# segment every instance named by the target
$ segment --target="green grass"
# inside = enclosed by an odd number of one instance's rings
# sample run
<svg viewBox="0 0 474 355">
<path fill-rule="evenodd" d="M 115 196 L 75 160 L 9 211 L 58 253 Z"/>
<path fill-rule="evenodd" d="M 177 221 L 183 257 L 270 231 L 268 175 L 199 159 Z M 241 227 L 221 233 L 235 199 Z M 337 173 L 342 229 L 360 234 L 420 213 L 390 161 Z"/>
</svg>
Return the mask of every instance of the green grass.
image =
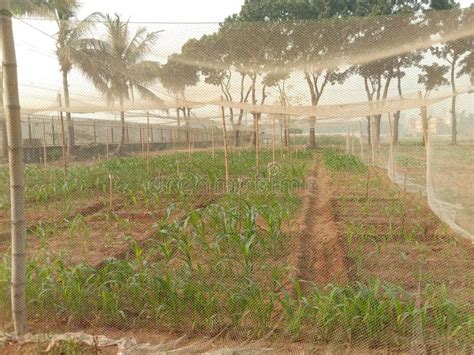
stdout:
<svg viewBox="0 0 474 355">
<path fill-rule="evenodd" d="M 337 171 L 344 171 L 363 172 L 367 171 L 366 165 L 358 158 L 352 155 L 344 153 L 338 149 L 329 148 L 323 150 L 323 158 L 326 165 L 330 170 Z"/>
</svg>

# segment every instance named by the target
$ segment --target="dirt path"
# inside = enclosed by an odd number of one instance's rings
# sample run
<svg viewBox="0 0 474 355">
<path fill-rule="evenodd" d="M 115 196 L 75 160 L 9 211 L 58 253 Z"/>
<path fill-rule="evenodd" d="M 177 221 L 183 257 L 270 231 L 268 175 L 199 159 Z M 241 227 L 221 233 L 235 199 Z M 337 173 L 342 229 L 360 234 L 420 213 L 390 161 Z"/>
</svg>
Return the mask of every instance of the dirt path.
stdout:
<svg viewBox="0 0 474 355">
<path fill-rule="evenodd" d="M 298 234 L 294 252 L 296 254 L 290 257 L 296 266 L 296 278 L 322 285 L 333 282 L 341 284 L 347 281 L 348 277 L 345 252 L 337 232 L 337 227 L 331 210 L 331 194 L 329 176 L 322 162 L 318 161 L 316 165 L 307 178 L 307 187 L 302 195 L 303 201 L 303 208 L 297 221 L 301 228 Z"/>
</svg>

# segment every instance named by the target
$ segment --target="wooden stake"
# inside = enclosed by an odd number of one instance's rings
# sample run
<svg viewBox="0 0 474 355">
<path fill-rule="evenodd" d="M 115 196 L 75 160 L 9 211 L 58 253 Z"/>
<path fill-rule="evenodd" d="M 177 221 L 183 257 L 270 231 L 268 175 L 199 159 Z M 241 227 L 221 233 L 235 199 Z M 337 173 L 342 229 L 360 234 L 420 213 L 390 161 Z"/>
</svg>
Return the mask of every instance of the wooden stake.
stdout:
<svg viewBox="0 0 474 355">
<path fill-rule="evenodd" d="M 346 146 L 345 150 L 346 154 L 349 154 L 350 152 L 349 137 L 349 133 L 350 132 L 346 131 Z"/>
<path fill-rule="evenodd" d="M 225 113 L 224 108 L 225 107 L 221 106 L 221 112 L 223 128 L 224 149 L 225 169 L 225 180 L 226 192 L 229 192 L 229 164 L 228 156 L 227 135 L 225 117 Z"/>
<path fill-rule="evenodd" d="M 149 117 L 149 113 L 147 110 L 147 135 L 146 154 L 146 159 L 147 171 L 149 174 L 150 170 L 149 156 L 150 150 L 150 138 L 151 140 L 150 133 L 150 126 Z"/>
<path fill-rule="evenodd" d="M 106 130 L 105 128 L 106 132 L 106 160 L 109 160 L 109 128 L 107 123 L 106 125 Z"/>
<path fill-rule="evenodd" d="M 111 174 L 109 174 L 109 208 L 111 212 L 113 208 L 113 178 Z"/>
<path fill-rule="evenodd" d="M 29 144 L 31 144 L 32 138 L 32 134 L 31 119 L 31 115 L 29 115 L 27 116 L 28 126 L 28 132 Z"/>
<path fill-rule="evenodd" d="M 422 122 L 423 134 L 424 143 L 426 150 L 428 147 L 428 123 L 427 110 L 426 106 L 421 106 L 420 109 L 421 118 Z M 422 95 L 421 91 L 418 91 L 418 99 L 421 100 L 422 100 Z"/>
<path fill-rule="evenodd" d="M 45 121 L 44 117 L 43 116 L 42 123 L 43 141 L 43 161 L 44 167 L 46 170 L 47 166 L 47 153 L 46 138 Z"/>
<path fill-rule="evenodd" d="M 259 114 L 257 113 L 255 117 L 255 145 L 256 163 L 256 173 L 258 177 L 259 169 Z"/>
<path fill-rule="evenodd" d="M 351 133 L 350 139 L 351 141 L 351 153 L 354 157 L 355 153 L 355 149 L 354 132 L 352 128 Z"/>
<path fill-rule="evenodd" d="M 362 123 L 359 119 L 360 130 L 360 134 L 359 137 L 361 153 L 361 160 L 364 161 L 364 153 L 363 136 L 363 130 Z"/>
<path fill-rule="evenodd" d="M 389 130 L 390 137 L 389 150 L 389 160 L 388 165 L 389 173 L 393 174 L 395 169 L 394 168 L 394 162 L 393 143 L 393 134 L 394 134 L 393 130 L 392 117 L 391 113 L 387 113 L 388 118 Z"/>
<path fill-rule="evenodd" d="M 272 117 L 272 161 L 275 162 L 275 119 L 276 118 Z"/>
<path fill-rule="evenodd" d="M 214 130 L 214 126 L 213 124 L 211 131 L 211 140 L 212 148 L 211 146 L 212 152 L 212 157 L 214 160 L 215 156 L 215 147 Z"/>
<path fill-rule="evenodd" d="M 191 144 L 191 134 L 189 125 L 189 121 L 187 124 L 187 133 L 188 149 L 188 159 L 191 160 L 191 149 L 192 151 Z"/>
<path fill-rule="evenodd" d="M 93 120 L 93 141 L 95 145 L 97 142 L 96 124 L 96 122 L 97 121 Z"/>
<path fill-rule="evenodd" d="M 55 117 L 51 116 L 51 130 L 52 142 L 53 148 L 56 144 L 55 135 L 55 131 L 53 118 Z"/>
<path fill-rule="evenodd" d="M 370 123 L 371 127 L 370 132 L 371 136 L 371 140 L 370 144 L 371 148 L 371 161 L 372 165 L 375 165 L 375 141 L 374 143 L 375 137 L 375 131 L 374 122 L 375 124 L 374 117 L 372 116 L 370 116 Z"/>
</svg>

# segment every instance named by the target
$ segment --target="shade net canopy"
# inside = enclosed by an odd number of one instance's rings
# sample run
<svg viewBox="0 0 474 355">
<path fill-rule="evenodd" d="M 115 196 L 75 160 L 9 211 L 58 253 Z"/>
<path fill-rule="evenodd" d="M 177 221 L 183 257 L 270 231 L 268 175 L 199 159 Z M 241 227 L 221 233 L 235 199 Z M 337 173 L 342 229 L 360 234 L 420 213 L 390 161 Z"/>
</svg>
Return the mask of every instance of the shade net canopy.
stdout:
<svg viewBox="0 0 474 355">
<path fill-rule="evenodd" d="M 474 11 L 470 9 L 435 10 L 420 2 L 396 3 L 388 14 L 353 9 L 353 2 L 330 15 L 294 15 L 299 2 L 285 12 L 253 18 L 252 7 L 219 23 L 137 23 L 125 16 L 94 14 L 82 20 L 57 18 L 52 13 L 17 15 L 13 20 L 17 51 L 26 190 L 28 322 L 33 333 L 82 332 L 109 336 L 131 334 L 151 342 L 161 338 L 173 348 L 193 351 L 267 349 L 281 352 L 397 349 L 416 352 L 469 352 L 474 341 L 474 223 Z M 0 246 L 3 258 L 0 268 L 1 331 L 11 331 L 10 293 L 10 213 L 7 126 L 2 112 L 0 146 L 3 159 L 0 169 Z"/>
</svg>

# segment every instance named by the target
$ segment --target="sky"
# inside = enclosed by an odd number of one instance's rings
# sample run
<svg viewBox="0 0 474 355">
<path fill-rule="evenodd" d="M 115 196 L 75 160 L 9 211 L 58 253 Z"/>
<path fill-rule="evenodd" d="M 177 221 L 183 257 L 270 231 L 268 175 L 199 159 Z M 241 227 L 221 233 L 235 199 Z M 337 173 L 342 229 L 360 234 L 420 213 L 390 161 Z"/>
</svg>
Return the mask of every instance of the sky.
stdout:
<svg viewBox="0 0 474 355">
<path fill-rule="evenodd" d="M 168 55 L 179 51 L 182 45 L 191 37 L 200 38 L 203 34 L 214 32 L 218 27 L 218 22 L 230 15 L 239 11 L 244 0 L 133 0 L 83 0 L 79 15 L 80 19 L 93 12 L 118 13 L 125 19 L 129 19 L 134 22 L 131 26 L 133 30 L 145 25 L 149 31 L 162 30 L 152 58 L 164 63 Z M 26 97 L 29 104 L 36 106 L 45 102 L 53 104 L 57 94 L 61 89 L 61 77 L 55 54 L 55 39 L 56 27 L 53 22 L 41 20 L 14 20 L 14 26 L 19 72 L 20 91 L 23 101 Z M 79 72 L 74 69 L 70 76 L 70 90 L 75 99 L 87 102 L 97 100 L 100 96 Z M 334 91 L 325 98 L 329 103 L 333 97 L 340 101 L 351 101 L 364 99 L 365 95 L 358 79 L 354 78 L 346 84 L 344 91 Z M 468 6 L 474 1 L 466 0 L 461 0 L 461 6 Z M 410 82 L 407 87 L 413 86 L 415 82 Z"/>
</svg>

